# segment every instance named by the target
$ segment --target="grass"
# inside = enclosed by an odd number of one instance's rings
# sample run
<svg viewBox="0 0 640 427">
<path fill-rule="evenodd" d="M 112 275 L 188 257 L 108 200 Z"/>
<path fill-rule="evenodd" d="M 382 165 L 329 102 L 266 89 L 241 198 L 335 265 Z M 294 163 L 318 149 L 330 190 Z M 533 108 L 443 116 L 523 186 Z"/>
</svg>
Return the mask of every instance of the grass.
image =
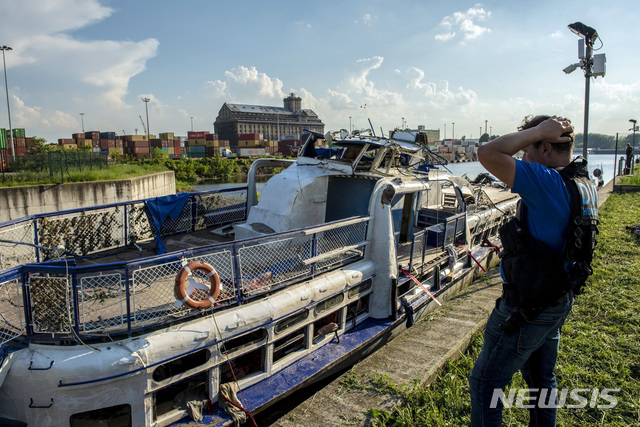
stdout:
<svg viewBox="0 0 640 427">
<path fill-rule="evenodd" d="M 156 173 L 169 170 L 164 165 L 139 163 L 141 164 L 117 164 L 102 168 L 98 167 L 94 167 L 89 170 L 85 169 L 81 171 L 70 169 L 68 174 L 65 173 L 64 182 L 81 182 L 124 179 Z M 51 176 L 48 172 L 30 171 L 25 171 L 14 174 L 0 174 L 0 187 L 6 187 L 51 184 L 56 184 L 61 182 L 59 175 Z"/>
<path fill-rule="evenodd" d="M 640 406 L 640 255 L 640 239 L 627 230 L 626 226 L 640 224 L 640 193 L 612 193 L 600 211 L 600 235 L 593 265 L 594 271 L 582 295 L 577 297 L 574 309 L 563 328 L 558 362 L 556 368 L 559 389 L 621 389 L 609 394 L 617 399 L 617 405 L 610 409 L 601 409 L 589 403 L 583 408 L 568 408 L 577 402 L 569 397 L 565 406 L 558 410 L 558 426 L 621 426 L 638 425 Z M 378 426 L 466 426 L 470 424 L 470 402 L 467 378 L 482 346 L 482 335 L 478 334 L 461 358 L 446 365 L 439 374 L 436 381 L 426 386 L 396 386 L 387 380 L 379 385 L 381 393 L 392 391 L 402 397 L 403 403 L 390 412 L 373 409 L 369 412 L 374 418 L 372 424 Z M 503 425 L 528 425 L 528 411 L 514 406 L 503 411 Z M 526 384 L 519 373 L 513 377 L 511 388 L 526 388 Z M 582 391 L 581 396 L 591 396 L 590 392 Z"/>
</svg>

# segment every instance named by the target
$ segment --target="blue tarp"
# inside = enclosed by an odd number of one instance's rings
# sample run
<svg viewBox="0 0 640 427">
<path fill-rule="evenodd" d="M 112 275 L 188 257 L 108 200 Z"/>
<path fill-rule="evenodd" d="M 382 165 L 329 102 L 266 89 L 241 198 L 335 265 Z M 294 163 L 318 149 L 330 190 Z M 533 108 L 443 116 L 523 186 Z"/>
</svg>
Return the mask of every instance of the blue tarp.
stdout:
<svg viewBox="0 0 640 427">
<path fill-rule="evenodd" d="M 186 203 L 190 196 L 190 193 L 179 193 L 179 194 L 164 196 L 146 200 L 145 203 L 152 217 L 153 222 L 156 226 L 156 254 L 162 254 L 168 252 L 161 238 L 161 227 L 163 222 L 169 217 L 174 220 L 178 218 L 182 212 Z"/>
</svg>

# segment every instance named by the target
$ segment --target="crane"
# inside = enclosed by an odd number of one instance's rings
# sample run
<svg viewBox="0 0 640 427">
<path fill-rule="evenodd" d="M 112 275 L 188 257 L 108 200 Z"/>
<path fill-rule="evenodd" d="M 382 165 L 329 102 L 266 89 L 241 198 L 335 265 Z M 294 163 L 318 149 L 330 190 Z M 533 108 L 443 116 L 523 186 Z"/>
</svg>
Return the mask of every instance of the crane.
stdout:
<svg viewBox="0 0 640 427">
<path fill-rule="evenodd" d="M 145 134 L 147 134 L 147 130 L 143 119 L 140 114 L 139 117 L 141 121 L 143 128 Z"/>
</svg>

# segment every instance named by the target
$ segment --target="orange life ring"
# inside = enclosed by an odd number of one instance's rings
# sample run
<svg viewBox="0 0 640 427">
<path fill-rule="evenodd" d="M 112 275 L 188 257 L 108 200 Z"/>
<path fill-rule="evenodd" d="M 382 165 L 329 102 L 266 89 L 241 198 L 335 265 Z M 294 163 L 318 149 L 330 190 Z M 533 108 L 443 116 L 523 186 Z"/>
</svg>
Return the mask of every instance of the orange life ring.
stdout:
<svg viewBox="0 0 640 427">
<path fill-rule="evenodd" d="M 212 266 L 202 261 L 193 261 L 182 268 L 177 274 L 175 281 L 174 293 L 177 300 L 181 303 L 193 309 L 205 309 L 211 307 L 220 293 L 220 279 L 218 274 Z M 208 297 L 202 300 L 193 300 L 190 295 L 193 291 L 188 292 L 187 278 L 195 269 L 203 272 L 209 277 L 210 283 L 208 293 Z"/>
</svg>

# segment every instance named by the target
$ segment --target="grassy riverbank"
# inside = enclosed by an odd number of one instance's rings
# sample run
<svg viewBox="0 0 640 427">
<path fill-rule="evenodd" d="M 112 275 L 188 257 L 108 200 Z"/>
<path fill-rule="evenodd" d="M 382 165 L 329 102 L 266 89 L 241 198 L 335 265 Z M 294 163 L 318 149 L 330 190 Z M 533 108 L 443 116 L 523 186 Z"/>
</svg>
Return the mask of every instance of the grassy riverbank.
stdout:
<svg viewBox="0 0 640 427">
<path fill-rule="evenodd" d="M 587 425 L 625 426 L 638 424 L 640 406 L 640 273 L 640 239 L 624 227 L 640 223 L 640 192 L 611 194 L 600 211 L 600 235 L 593 266 L 594 272 L 583 294 L 577 297 L 575 307 L 563 329 L 556 372 L 559 390 L 590 389 L 579 392 L 587 401 L 583 408 L 567 407 L 580 403 L 568 396 L 565 406 L 558 410 L 558 426 Z M 470 403 L 467 378 L 482 346 L 482 335 L 479 334 L 461 358 L 446 365 L 434 383 L 424 387 L 392 384 L 388 378 L 376 378 L 381 391 L 394 393 L 402 397 L 404 403 L 391 412 L 370 410 L 375 417 L 374 426 L 469 426 Z M 504 425 L 526 425 L 528 421 L 528 410 L 514 407 L 504 409 Z M 617 399 L 617 405 L 610 409 L 599 409 L 596 405 L 610 403 L 601 399 L 591 405 L 592 389 L 620 389 L 609 394 Z M 526 388 L 526 384 L 518 372 L 510 387 L 517 389 Z"/>
</svg>

